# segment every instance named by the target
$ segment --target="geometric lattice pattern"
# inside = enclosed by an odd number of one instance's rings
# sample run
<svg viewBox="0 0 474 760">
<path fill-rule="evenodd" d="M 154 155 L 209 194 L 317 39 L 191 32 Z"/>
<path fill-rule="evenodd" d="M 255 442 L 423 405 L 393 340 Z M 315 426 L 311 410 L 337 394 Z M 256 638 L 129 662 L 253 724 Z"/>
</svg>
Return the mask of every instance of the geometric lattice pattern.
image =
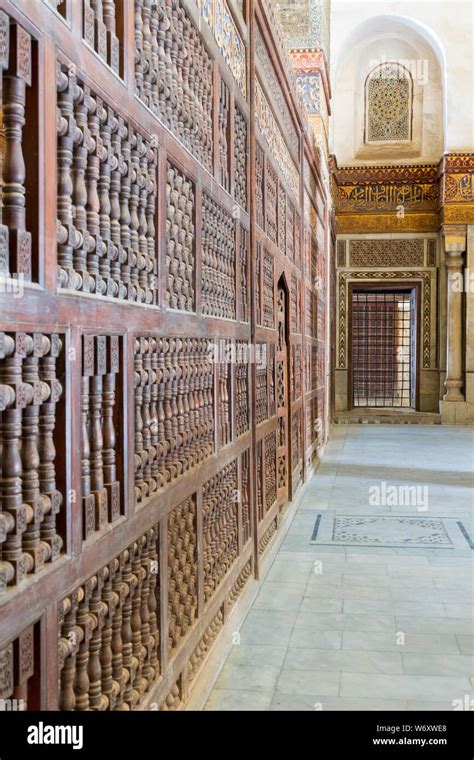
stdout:
<svg viewBox="0 0 474 760">
<path fill-rule="evenodd" d="M 424 265 L 424 239 L 403 239 L 395 240 L 379 239 L 377 240 L 350 240 L 349 266 L 354 267 L 411 267 Z"/>
<path fill-rule="evenodd" d="M 415 328 L 411 323 L 412 304 L 410 292 L 394 292 L 385 290 L 380 292 L 352 292 L 352 382 L 354 406 L 379 407 L 409 407 L 411 403 L 412 389 L 412 349 L 411 330 Z"/>
<path fill-rule="evenodd" d="M 409 72 L 397 63 L 386 63 L 376 67 L 369 76 L 366 83 L 366 130 L 367 142 L 411 140 L 411 81 Z"/>
</svg>

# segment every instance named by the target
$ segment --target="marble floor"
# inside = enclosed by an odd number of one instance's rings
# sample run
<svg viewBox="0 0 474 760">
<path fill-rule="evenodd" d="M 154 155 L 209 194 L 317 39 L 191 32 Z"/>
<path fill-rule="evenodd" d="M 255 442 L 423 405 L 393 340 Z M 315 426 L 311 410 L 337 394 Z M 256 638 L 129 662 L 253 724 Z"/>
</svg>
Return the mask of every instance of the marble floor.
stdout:
<svg viewBox="0 0 474 760">
<path fill-rule="evenodd" d="M 292 525 L 247 617 L 206 704 L 205 710 L 474 710 L 474 635 L 473 613 L 474 589 L 473 556 L 468 540 L 474 538 L 474 491 L 473 486 L 474 428 L 411 425 L 334 425 L 325 455 L 316 476 L 307 485 Z M 395 547 L 372 545 L 357 544 L 358 538 L 351 537 L 351 545 L 310 544 L 317 516 L 331 511 L 345 515 L 407 515 L 425 518 L 454 518 L 464 525 L 468 537 L 452 548 L 411 544 L 401 549 L 399 530 Z M 395 497 L 408 485 L 427 486 L 427 504 L 408 503 Z M 379 504 L 368 503 L 374 486 L 382 488 Z M 388 485 L 401 487 L 390 500 L 383 496 Z"/>
</svg>

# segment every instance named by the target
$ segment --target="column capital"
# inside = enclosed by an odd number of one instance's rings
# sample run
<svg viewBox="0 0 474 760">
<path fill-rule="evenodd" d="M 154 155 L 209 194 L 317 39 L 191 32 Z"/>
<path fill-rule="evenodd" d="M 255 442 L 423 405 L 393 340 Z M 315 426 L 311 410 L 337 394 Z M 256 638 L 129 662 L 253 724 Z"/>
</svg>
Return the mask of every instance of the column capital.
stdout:
<svg viewBox="0 0 474 760">
<path fill-rule="evenodd" d="M 466 251 L 467 241 L 467 229 L 465 225 L 443 225 L 442 232 L 444 239 L 444 245 L 445 253 L 461 254 Z"/>
<path fill-rule="evenodd" d="M 461 272 L 463 268 L 464 264 L 464 249 L 451 248 L 445 250 L 445 265 L 447 269 L 451 272 Z"/>
</svg>

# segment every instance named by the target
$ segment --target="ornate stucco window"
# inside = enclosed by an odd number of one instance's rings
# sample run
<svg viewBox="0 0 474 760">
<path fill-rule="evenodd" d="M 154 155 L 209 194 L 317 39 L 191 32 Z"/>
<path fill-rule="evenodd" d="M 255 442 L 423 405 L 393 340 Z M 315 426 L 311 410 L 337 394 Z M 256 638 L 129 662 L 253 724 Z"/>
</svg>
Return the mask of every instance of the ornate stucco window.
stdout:
<svg viewBox="0 0 474 760">
<path fill-rule="evenodd" d="M 410 141 L 412 137 L 412 112 L 413 84 L 410 72 L 403 66 L 396 62 L 387 62 L 376 66 L 368 76 L 365 83 L 365 142 L 369 143 Z"/>
</svg>

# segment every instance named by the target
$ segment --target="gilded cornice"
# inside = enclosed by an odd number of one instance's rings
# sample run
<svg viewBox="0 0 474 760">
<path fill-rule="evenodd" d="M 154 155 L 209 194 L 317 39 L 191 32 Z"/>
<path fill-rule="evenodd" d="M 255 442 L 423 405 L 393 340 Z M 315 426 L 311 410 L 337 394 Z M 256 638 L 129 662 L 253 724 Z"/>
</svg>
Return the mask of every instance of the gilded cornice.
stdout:
<svg viewBox="0 0 474 760">
<path fill-rule="evenodd" d="M 336 212 L 338 233 L 349 232 L 359 232 L 436 231 L 442 223 L 474 223 L 474 153 L 445 154 L 437 164 L 418 164 L 398 166 L 350 166 L 338 167 L 336 158 L 332 155 L 330 160 L 331 176 L 331 191 Z"/>
<path fill-rule="evenodd" d="M 384 214 L 380 213 L 376 214 L 371 213 L 351 214 L 338 214 L 336 211 L 336 224 L 337 234 L 366 233 L 388 233 L 393 232 L 397 233 L 414 232 L 424 233 L 429 232 L 436 232 L 439 226 L 438 213 L 428 213 L 420 214 L 408 213 L 403 217 L 397 218 L 395 213 Z"/>
</svg>

